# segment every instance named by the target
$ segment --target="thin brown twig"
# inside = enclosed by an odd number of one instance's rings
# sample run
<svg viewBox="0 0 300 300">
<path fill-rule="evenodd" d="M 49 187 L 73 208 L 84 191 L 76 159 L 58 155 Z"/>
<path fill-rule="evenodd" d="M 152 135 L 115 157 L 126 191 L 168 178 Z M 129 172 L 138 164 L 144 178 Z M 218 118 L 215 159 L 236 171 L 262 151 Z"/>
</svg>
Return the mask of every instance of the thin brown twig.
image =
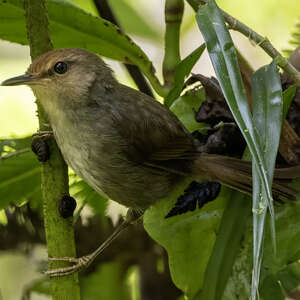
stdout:
<svg viewBox="0 0 300 300">
<path fill-rule="evenodd" d="M 300 74 L 297 70 L 287 59 L 283 57 L 280 53 L 272 44 L 267 38 L 262 36 L 253 30 L 249 27 L 230 15 L 226 12 L 221 9 L 220 10 L 224 18 L 226 23 L 229 25 L 230 29 L 234 30 L 239 32 L 248 38 L 263 49 L 268 55 L 276 61 L 277 65 L 283 69 L 294 81 L 297 86 L 300 86 Z M 192 7 L 196 12 L 201 5 L 206 5 L 208 2 L 208 0 L 186 0 Z"/>
</svg>

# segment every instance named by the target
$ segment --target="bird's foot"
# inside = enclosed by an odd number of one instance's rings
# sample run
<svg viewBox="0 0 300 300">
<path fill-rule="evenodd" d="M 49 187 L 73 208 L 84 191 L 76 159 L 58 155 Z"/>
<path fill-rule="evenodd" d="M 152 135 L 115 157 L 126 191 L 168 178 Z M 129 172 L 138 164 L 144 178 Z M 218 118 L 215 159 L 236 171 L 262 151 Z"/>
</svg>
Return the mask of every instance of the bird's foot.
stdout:
<svg viewBox="0 0 300 300">
<path fill-rule="evenodd" d="M 39 130 L 31 137 L 35 138 L 36 137 L 41 138 L 45 140 L 46 140 L 53 137 L 53 131 L 51 130 Z"/>
<path fill-rule="evenodd" d="M 80 271 L 85 268 L 89 266 L 93 260 L 107 248 L 117 237 L 121 232 L 136 221 L 142 216 L 143 213 L 144 212 L 136 209 L 129 209 L 124 220 L 114 231 L 95 251 L 88 255 L 77 258 L 68 257 L 56 258 L 49 258 L 50 261 L 61 261 L 68 262 L 73 264 L 72 266 L 64 267 L 46 271 L 45 274 L 51 277 L 59 277 L 69 275 Z"/>
<path fill-rule="evenodd" d="M 49 159 L 50 155 L 49 146 L 48 148 L 47 140 L 53 137 L 53 131 L 49 130 L 50 131 L 40 131 L 40 129 L 37 133 L 33 134 L 32 138 L 32 142 L 31 146 L 32 150 L 37 156 L 38 160 L 42 162 L 46 162 Z"/>
<path fill-rule="evenodd" d="M 83 256 L 79 258 L 67 257 L 48 258 L 49 261 L 62 261 L 70 263 L 74 264 L 73 265 L 66 267 L 59 268 L 46 271 L 45 274 L 51 277 L 57 277 L 66 276 L 80 271 L 88 267 L 94 259 L 94 255 L 90 253 L 90 255 Z"/>
</svg>

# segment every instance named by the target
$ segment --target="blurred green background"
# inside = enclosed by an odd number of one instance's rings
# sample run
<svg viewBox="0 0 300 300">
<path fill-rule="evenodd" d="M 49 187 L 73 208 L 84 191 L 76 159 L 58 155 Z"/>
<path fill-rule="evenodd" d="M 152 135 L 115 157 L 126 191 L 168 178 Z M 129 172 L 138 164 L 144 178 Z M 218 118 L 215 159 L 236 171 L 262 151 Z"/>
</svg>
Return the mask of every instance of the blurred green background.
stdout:
<svg viewBox="0 0 300 300">
<path fill-rule="evenodd" d="M 288 43 L 293 28 L 300 14 L 300 0 L 288 0 L 284 1 L 272 0 L 255 0 L 251 1 L 241 0 L 219 0 L 218 3 L 221 8 L 236 17 L 261 34 L 269 38 L 277 49 L 281 50 L 291 48 Z M 158 0 L 147 1 L 139 0 L 110 0 L 111 5 L 124 29 L 146 53 L 153 63 L 161 79 L 161 67 L 163 56 L 164 13 L 164 1 Z M 30 89 L 26 87 L 0 87 L 0 137 L 19 137 L 31 134 L 36 130 L 37 126 L 34 99 Z M 43 247 L 38 247 L 30 259 L 18 253 L 0 253 L 0 299 L 11 300 L 20 298 L 23 286 L 39 276 L 34 266 L 35 260 L 47 257 Z M 18 75 L 23 74 L 30 63 L 29 48 L 0 40 L 0 81 Z M 182 58 L 201 44 L 203 40 L 194 19 L 194 11 L 186 4 L 181 40 Z M 249 40 L 237 33 L 232 33 L 236 44 L 255 69 L 271 60 L 258 46 L 251 44 Z M 196 65 L 193 72 L 208 75 L 214 74 L 206 53 Z M 129 85 L 133 84 L 119 63 L 107 60 L 108 64 L 114 69 L 116 77 L 122 82 Z M 74 0 L 70 1 L 96 15 L 96 10 L 91 0 Z M 32 299 L 47 299 L 43 296 L 35 295 Z M 0 215 L 0 223 L 4 219 Z"/>
</svg>

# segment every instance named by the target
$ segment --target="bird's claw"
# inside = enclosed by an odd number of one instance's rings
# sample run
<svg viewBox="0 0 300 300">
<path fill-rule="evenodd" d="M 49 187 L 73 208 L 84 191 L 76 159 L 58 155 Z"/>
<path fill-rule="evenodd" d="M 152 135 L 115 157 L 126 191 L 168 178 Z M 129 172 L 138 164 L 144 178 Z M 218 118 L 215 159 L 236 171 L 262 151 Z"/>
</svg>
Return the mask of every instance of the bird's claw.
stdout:
<svg viewBox="0 0 300 300">
<path fill-rule="evenodd" d="M 65 267 L 49 270 L 45 272 L 45 275 L 47 275 L 51 277 L 57 277 L 66 276 L 80 271 L 85 268 L 89 266 L 93 259 L 91 255 L 87 255 L 79 258 L 69 257 L 48 258 L 49 261 L 63 261 L 68 262 L 74 264 L 71 266 Z"/>
<path fill-rule="evenodd" d="M 37 137 L 45 139 L 48 139 L 53 137 L 53 131 L 51 130 L 38 130 L 37 132 L 32 135 L 32 137 Z"/>
</svg>

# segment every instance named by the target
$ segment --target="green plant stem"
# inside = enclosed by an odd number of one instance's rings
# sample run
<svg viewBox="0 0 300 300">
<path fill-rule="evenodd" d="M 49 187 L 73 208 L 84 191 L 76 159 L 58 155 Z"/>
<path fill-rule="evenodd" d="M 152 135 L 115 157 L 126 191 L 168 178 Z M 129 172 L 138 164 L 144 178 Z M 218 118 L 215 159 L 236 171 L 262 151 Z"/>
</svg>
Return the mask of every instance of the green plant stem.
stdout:
<svg viewBox="0 0 300 300">
<path fill-rule="evenodd" d="M 180 61 L 180 28 L 184 9 L 184 5 L 183 0 L 166 0 L 165 9 L 165 21 L 166 25 L 165 38 L 165 54 L 163 64 L 163 75 L 166 86 L 172 86 L 174 82 L 174 77 L 175 69 L 177 65 Z"/>
<path fill-rule="evenodd" d="M 69 194 L 68 183 L 68 172 L 67 167 L 57 146 L 53 139 L 49 142 L 50 154 L 50 160 L 42 164 L 41 179 L 41 186 L 43 198 L 43 211 L 48 253 L 49 257 L 55 257 L 76 256 L 74 236 L 74 232 L 71 218 L 63 219 L 60 215 L 58 209 L 59 202 L 62 197 Z M 27 30 L 27 34 L 30 47 L 31 58 L 33 59 L 39 55 L 52 49 L 52 46 L 48 32 L 48 21 L 45 0 L 38 1 L 34 0 L 24 0 Z M 77 273 L 69 276 L 56 278 L 51 278 L 52 299 L 76 300 L 80 300 L 80 293 Z M 49 129 L 44 125 L 48 123 L 45 113 L 37 100 L 40 131 Z M 50 268 L 63 266 L 59 262 L 50 262 Z"/>
<path fill-rule="evenodd" d="M 227 13 L 221 9 L 220 10 L 227 24 L 229 25 L 230 29 L 234 30 L 239 32 L 261 47 L 268 55 L 276 61 L 277 65 L 281 67 L 295 82 L 296 86 L 300 86 L 300 74 L 297 70 L 287 59 L 283 57 L 280 53 L 271 43 L 266 37 L 264 37 L 257 33 L 249 27 Z M 198 10 L 199 6 L 207 4 L 209 0 L 186 0 L 192 7 L 196 11 Z"/>
</svg>

